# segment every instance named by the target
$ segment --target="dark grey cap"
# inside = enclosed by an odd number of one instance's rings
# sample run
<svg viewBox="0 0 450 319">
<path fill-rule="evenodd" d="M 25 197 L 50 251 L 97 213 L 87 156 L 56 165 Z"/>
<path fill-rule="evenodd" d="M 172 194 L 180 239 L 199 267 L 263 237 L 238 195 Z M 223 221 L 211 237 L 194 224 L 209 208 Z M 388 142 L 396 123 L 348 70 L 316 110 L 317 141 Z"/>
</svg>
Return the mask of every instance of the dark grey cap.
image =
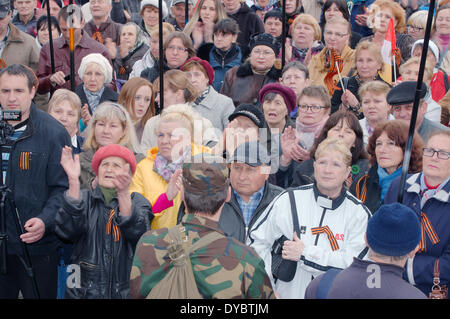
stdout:
<svg viewBox="0 0 450 319">
<path fill-rule="evenodd" d="M 391 89 L 388 93 L 386 98 L 388 103 L 393 106 L 398 105 L 412 104 L 414 101 L 417 83 L 416 81 L 405 81 L 407 82 L 402 82 Z M 426 84 L 422 83 L 420 94 L 420 99 L 423 99 L 425 97 L 427 90 Z"/>
<path fill-rule="evenodd" d="M 257 141 L 246 142 L 241 144 L 236 148 L 232 157 L 230 161 L 233 162 L 239 162 L 247 164 L 251 166 L 256 167 L 263 165 L 269 166 L 271 161 L 270 156 L 266 148 L 262 144 Z"/>
<path fill-rule="evenodd" d="M 11 11 L 10 0 L 0 0 L 0 19 L 4 19 L 8 14 Z"/>
</svg>

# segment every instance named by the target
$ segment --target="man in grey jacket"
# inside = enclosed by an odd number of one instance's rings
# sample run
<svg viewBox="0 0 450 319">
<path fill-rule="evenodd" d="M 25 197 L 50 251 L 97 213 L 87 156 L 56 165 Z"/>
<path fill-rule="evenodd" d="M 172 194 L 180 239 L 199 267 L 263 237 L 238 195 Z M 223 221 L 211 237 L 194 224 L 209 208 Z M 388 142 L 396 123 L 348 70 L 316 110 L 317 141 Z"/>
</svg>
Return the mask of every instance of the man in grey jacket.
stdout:
<svg viewBox="0 0 450 319">
<path fill-rule="evenodd" d="M 271 203 L 273 199 L 283 192 L 283 189 L 267 182 L 270 172 L 270 157 L 266 148 L 256 141 L 241 143 L 236 149 L 231 159 L 230 170 L 230 180 L 232 188 L 231 197 L 230 201 L 224 205 L 219 222 L 219 227 L 223 230 L 226 235 L 231 236 L 244 243 L 246 242 L 248 232 L 254 225 L 259 216 L 266 208 Z"/>
</svg>

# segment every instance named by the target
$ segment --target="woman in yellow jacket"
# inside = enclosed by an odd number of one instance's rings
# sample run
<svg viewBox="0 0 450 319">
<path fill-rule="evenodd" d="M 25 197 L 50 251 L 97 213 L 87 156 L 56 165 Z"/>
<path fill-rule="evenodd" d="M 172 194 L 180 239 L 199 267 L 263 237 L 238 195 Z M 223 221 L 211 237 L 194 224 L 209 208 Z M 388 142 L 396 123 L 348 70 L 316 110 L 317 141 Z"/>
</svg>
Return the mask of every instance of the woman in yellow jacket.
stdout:
<svg viewBox="0 0 450 319">
<path fill-rule="evenodd" d="M 146 158 L 139 162 L 130 186 L 130 192 L 138 192 L 148 199 L 152 205 L 152 210 L 156 214 L 151 224 L 151 229 L 156 229 L 164 227 L 171 227 L 176 225 L 178 212 L 181 202 L 179 191 L 179 187 L 181 184 L 181 169 L 184 162 L 190 160 L 191 156 L 201 153 L 209 153 L 212 151 L 205 146 L 197 145 L 192 142 L 194 134 L 194 123 L 201 120 L 198 114 L 195 113 L 191 107 L 186 104 L 176 104 L 165 109 L 161 115 L 155 130 L 157 138 L 157 146 L 149 149 Z"/>
<path fill-rule="evenodd" d="M 325 46 L 320 53 L 313 56 L 308 66 L 310 79 L 312 85 L 323 85 L 328 88 L 330 96 L 332 96 L 335 89 L 340 89 L 337 85 L 339 82 L 339 73 L 342 78 L 347 77 L 351 69 L 354 69 L 355 65 L 354 60 L 355 51 L 349 47 L 349 41 L 351 34 L 351 27 L 349 22 L 345 19 L 341 17 L 334 17 L 325 23 L 324 34 Z"/>
</svg>

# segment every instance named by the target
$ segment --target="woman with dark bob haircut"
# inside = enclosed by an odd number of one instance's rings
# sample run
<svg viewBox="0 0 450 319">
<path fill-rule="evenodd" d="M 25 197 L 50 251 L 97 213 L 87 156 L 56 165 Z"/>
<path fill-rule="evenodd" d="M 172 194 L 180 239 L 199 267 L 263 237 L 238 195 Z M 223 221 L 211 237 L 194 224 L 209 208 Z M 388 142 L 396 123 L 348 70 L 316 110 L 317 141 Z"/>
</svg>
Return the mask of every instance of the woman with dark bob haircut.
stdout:
<svg viewBox="0 0 450 319">
<path fill-rule="evenodd" d="M 401 174 L 404 154 L 408 137 L 409 126 L 408 123 L 402 120 L 390 120 L 376 127 L 368 142 L 367 149 L 370 156 L 370 161 L 371 167 L 367 174 L 361 177 L 357 182 L 352 185 L 350 191 L 359 199 L 374 213 L 381 205 L 392 181 Z M 422 154 L 423 140 L 415 131 L 413 139 L 410 161 L 408 173 L 416 173 L 422 171 Z"/>
<path fill-rule="evenodd" d="M 313 165 L 317 146 L 324 140 L 329 137 L 337 137 L 343 139 L 349 147 L 352 155 L 351 164 L 351 173 L 345 184 L 348 188 L 355 182 L 359 180 L 362 176 L 366 174 L 369 168 L 369 164 L 368 155 L 364 149 L 363 138 L 363 131 L 356 116 L 350 111 L 344 109 L 336 112 L 331 115 L 326 122 L 321 132 L 310 151 L 310 159 L 300 163 L 293 160 L 288 168 L 281 168 L 277 173 L 277 185 L 284 187 L 295 187 L 310 184 L 314 182 L 314 169 Z"/>
<path fill-rule="evenodd" d="M 341 15 L 345 19 L 350 22 L 350 16 L 348 6 L 346 0 L 327 0 L 323 6 L 319 24 L 322 30 L 322 39 L 324 39 L 323 35 L 323 31 L 327 20 L 328 20 L 337 15 Z M 352 31 L 350 39 L 350 48 L 355 49 L 362 36 L 357 32 Z"/>
</svg>

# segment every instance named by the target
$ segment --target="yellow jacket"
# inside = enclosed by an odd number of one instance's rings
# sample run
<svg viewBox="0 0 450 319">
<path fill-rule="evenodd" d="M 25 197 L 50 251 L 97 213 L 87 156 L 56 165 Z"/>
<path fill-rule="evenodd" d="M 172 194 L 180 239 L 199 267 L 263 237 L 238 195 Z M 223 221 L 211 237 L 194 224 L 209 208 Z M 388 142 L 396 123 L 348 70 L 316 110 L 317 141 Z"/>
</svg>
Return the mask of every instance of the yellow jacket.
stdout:
<svg viewBox="0 0 450 319">
<path fill-rule="evenodd" d="M 130 189 L 130 193 L 137 192 L 144 196 L 153 206 L 160 195 L 166 192 L 168 183 L 158 174 L 153 169 L 154 161 L 158 151 L 158 146 L 148 149 L 146 158 L 140 161 L 137 166 L 136 170 L 131 182 Z M 175 226 L 177 221 L 178 212 L 181 202 L 179 192 L 173 200 L 173 206 L 166 209 L 155 215 L 151 224 L 151 229 L 156 229 Z M 211 153 L 211 149 L 204 146 L 192 144 L 192 155 L 203 153 Z"/>
</svg>

